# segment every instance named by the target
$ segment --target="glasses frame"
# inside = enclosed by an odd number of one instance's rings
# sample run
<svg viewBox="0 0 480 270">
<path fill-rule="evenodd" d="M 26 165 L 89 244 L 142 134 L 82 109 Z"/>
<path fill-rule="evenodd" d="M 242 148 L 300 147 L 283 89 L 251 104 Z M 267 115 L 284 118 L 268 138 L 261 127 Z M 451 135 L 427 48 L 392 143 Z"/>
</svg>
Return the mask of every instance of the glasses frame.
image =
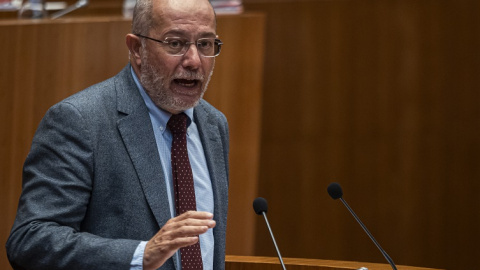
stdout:
<svg viewBox="0 0 480 270">
<path fill-rule="evenodd" d="M 197 53 L 203 57 L 209 58 L 218 56 L 219 55 L 221 51 L 221 47 L 223 44 L 223 43 L 220 39 L 216 38 L 215 37 L 214 41 L 218 46 L 218 51 L 215 55 L 211 56 L 209 56 L 203 55 L 200 51 Z M 188 51 L 190 47 L 190 45 L 194 44 L 196 45 L 200 39 L 204 39 L 205 38 L 202 38 L 198 39 L 194 42 L 188 42 L 190 41 L 185 42 L 184 48 L 187 48 L 183 54 L 172 54 L 168 53 L 169 55 L 174 56 L 184 56 Z M 164 40 L 160 40 L 156 39 L 146 36 L 139 34 L 133 34 L 136 36 L 147 39 L 163 44 L 169 44 L 169 41 Z"/>
</svg>

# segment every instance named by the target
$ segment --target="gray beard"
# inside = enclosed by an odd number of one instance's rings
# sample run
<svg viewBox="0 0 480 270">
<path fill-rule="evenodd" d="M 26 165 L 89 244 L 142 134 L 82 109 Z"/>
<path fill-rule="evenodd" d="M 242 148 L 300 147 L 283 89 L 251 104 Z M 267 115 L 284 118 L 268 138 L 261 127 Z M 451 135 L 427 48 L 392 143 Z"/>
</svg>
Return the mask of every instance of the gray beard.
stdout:
<svg viewBox="0 0 480 270">
<path fill-rule="evenodd" d="M 176 78 L 189 78 L 204 81 L 204 77 L 196 72 L 187 71 L 174 75 L 173 78 L 166 78 L 159 75 L 161 74 L 158 68 L 148 62 L 148 54 L 142 60 L 142 64 L 140 77 L 140 81 L 145 90 L 157 107 L 167 111 L 175 111 L 180 112 L 196 106 L 203 97 L 203 96 L 206 91 L 214 69 L 213 67 L 211 71 L 198 99 L 194 102 L 186 102 L 179 98 L 175 98 L 173 95 L 169 94 L 169 89 L 166 88 L 166 82 Z"/>
</svg>

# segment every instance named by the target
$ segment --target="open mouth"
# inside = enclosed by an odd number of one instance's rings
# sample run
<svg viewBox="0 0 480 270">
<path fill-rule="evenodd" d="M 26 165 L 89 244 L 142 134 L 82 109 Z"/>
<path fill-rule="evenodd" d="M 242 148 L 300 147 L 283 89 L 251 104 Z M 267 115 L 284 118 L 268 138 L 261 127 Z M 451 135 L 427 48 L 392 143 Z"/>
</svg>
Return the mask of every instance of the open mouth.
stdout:
<svg viewBox="0 0 480 270">
<path fill-rule="evenodd" d="M 190 88 L 195 87 L 200 84 L 200 82 L 199 80 L 179 79 L 173 79 L 174 83 L 183 87 L 188 87 Z"/>
</svg>

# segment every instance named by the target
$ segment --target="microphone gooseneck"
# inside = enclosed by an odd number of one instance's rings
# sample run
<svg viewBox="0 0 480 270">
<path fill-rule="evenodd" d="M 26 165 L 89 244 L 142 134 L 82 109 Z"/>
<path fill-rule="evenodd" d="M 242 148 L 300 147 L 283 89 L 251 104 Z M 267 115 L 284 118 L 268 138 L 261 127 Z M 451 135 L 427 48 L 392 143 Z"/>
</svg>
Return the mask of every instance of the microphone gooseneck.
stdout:
<svg viewBox="0 0 480 270">
<path fill-rule="evenodd" d="M 397 270 L 396 266 L 392 259 L 390 257 L 386 252 L 375 239 L 373 236 L 355 213 L 343 198 L 343 192 L 341 187 L 339 183 L 334 182 L 329 185 L 327 189 L 328 194 L 335 200 L 336 199 L 340 199 L 341 201 L 356 220 L 367 234 L 377 247 L 388 262 L 391 266 L 393 270 Z"/>
<path fill-rule="evenodd" d="M 268 209 L 268 205 L 267 200 L 261 197 L 257 197 L 253 202 L 253 206 L 254 210 L 257 215 L 263 215 L 264 218 L 272 240 L 276 250 L 280 263 L 282 266 L 283 270 L 286 270 L 283 260 L 278 247 L 275 240 L 273 233 L 270 226 L 266 215 Z"/>
</svg>

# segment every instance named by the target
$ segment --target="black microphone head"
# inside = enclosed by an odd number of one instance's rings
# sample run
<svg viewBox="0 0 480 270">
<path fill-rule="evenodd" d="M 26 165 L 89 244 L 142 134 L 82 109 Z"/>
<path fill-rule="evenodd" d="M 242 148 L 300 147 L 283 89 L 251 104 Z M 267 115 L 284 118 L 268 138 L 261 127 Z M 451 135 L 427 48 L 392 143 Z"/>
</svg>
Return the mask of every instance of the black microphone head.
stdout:
<svg viewBox="0 0 480 270">
<path fill-rule="evenodd" d="M 253 206 L 254 210 L 257 215 L 261 215 L 263 212 L 267 213 L 268 207 L 267 200 L 261 197 L 257 197 L 253 202 Z"/>
<path fill-rule="evenodd" d="M 343 192 L 341 187 L 339 183 L 334 182 L 330 184 L 329 185 L 327 189 L 329 195 L 334 199 L 338 199 L 342 197 L 343 196 Z"/>
</svg>

